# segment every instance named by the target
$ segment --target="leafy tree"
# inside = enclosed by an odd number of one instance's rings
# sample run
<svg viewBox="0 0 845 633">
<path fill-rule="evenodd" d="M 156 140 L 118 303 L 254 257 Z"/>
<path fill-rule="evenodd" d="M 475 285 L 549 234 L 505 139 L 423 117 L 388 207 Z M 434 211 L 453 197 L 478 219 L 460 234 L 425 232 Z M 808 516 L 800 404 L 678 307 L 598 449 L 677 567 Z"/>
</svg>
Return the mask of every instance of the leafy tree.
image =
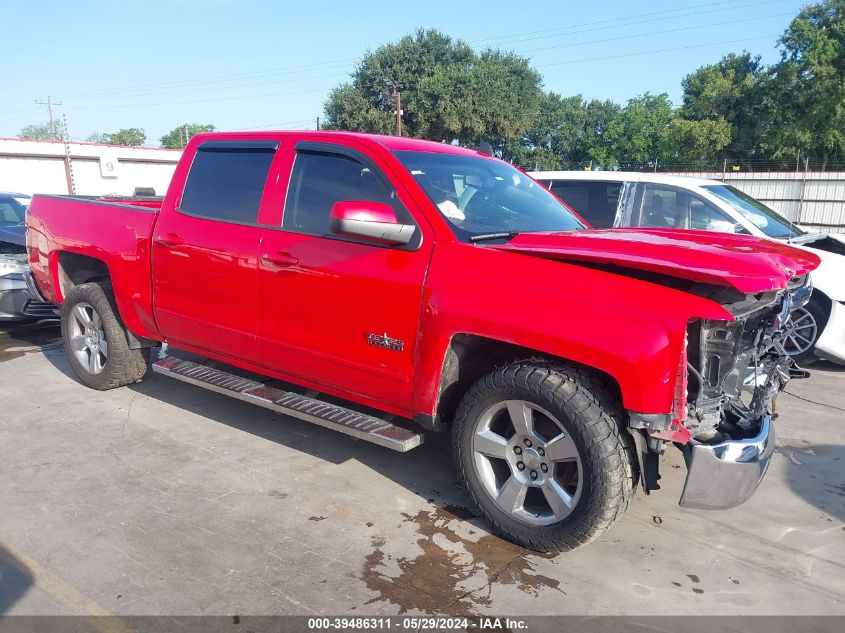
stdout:
<svg viewBox="0 0 845 633">
<path fill-rule="evenodd" d="M 188 124 L 186 123 L 175 128 L 160 138 L 161 147 L 169 149 L 182 149 L 194 135 L 204 132 L 211 132 L 215 130 L 215 126 L 208 124 Z"/>
<path fill-rule="evenodd" d="M 142 146 L 146 141 L 146 135 L 144 130 L 139 128 L 125 128 L 113 133 L 102 134 L 103 139 L 102 142 L 115 145 L 132 146 Z"/>
<path fill-rule="evenodd" d="M 85 138 L 86 142 L 95 143 L 106 143 L 107 134 L 95 131 L 90 134 Z"/>
<path fill-rule="evenodd" d="M 638 169 L 652 166 L 665 160 L 670 156 L 669 132 L 673 116 L 672 106 L 666 93 L 654 95 L 647 92 L 643 95 L 629 99 L 627 103 L 608 123 L 605 134 L 611 155 L 616 157 L 617 166 L 623 169 Z"/>
<path fill-rule="evenodd" d="M 366 54 L 353 73 L 350 81 L 332 90 L 324 106 L 327 120 L 326 128 L 385 133 L 394 131 L 395 113 L 395 91 L 401 92 L 404 134 L 411 136 L 420 136 L 418 118 L 422 110 L 418 102 L 418 84 L 435 73 L 435 69 L 453 64 L 467 66 L 476 60 L 475 54 L 469 46 L 433 29 L 421 30 L 402 38 L 398 42 L 384 45 Z"/>
<path fill-rule="evenodd" d="M 738 55 L 731 53 L 715 64 L 702 67 L 682 79 L 683 95 L 683 105 L 679 114 L 683 119 L 702 122 L 702 125 L 679 124 L 675 133 L 677 139 L 691 140 L 690 133 L 694 136 L 708 129 L 719 135 L 717 139 L 724 139 L 724 125 L 718 121 L 724 121 L 728 126 L 730 136 L 728 143 L 704 153 L 693 151 L 693 155 L 713 160 L 724 157 L 734 160 L 746 161 L 761 157 L 764 151 L 763 140 L 775 117 L 772 107 L 777 104 L 769 98 L 770 84 L 768 69 L 761 63 L 760 57 L 744 52 Z M 688 153 L 684 148 L 678 148 L 681 154 Z"/>
<path fill-rule="evenodd" d="M 704 168 L 712 165 L 713 157 L 729 144 L 731 139 L 731 126 L 725 119 L 720 116 L 712 119 L 693 120 L 677 117 L 672 120 L 668 133 L 668 145 L 675 154 L 664 160 Z"/>
<path fill-rule="evenodd" d="M 62 140 L 62 134 L 61 123 L 54 121 L 52 127 L 49 122 L 28 125 L 22 128 L 18 135 L 18 139 L 33 140 L 49 140 L 58 141 Z"/>
<path fill-rule="evenodd" d="M 539 73 L 530 66 L 527 60 L 513 54 L 487 50 L 477 55 L 467 44 L 432 29 L 420 30 L 393 43 L 382 46 L 366 55 L 353 73 L 350 81 L 332 90 L 324 106 L 328 128 L 384 133 L 393 133 L 395 122 L 395 93 L 400 91 L 403 111 L 403 131 L 405 135 L 444 141 L 470 143 L 483 136 L 502 149 L 507 139 L 524 133 L 531 125 L 542 94 Z"/>
<path fill-rule="evenodd" d="M 510 142 L 504 157 L 528 169 L 580 169 L 589 165 L 611 167 L 615 164 L 604 135 L 608 123 L 619 113 L 620 107 L 611 101 L 585 101 L 581 95 L 566 97 L 550 92 L 542 95 L 533 126 L 520 138 Z"/>
<path fill-rule="evenodd" d="M 471 65 L 455 64 L 436 67 L 434 73 L 420 81 L 415 101 L 420 107 L 415 118 L 418 135 L 426 138 L 445 141 L 458 141 L 464 144 L 473 144 L 483 137 L 500 151 L 507 140 L 517 137 L 531 127 L 542 96 L 540 75 L 525 59 L 512 54 L 486 50 Z"/>
<path fill-rule="evenodd" d="M 791 23 L 779 42 L 782 49 L 780 62 L 773 69 L 775 91 L 781 101 L 780 124 L 770 133 L 770 143 L 775 154 L 783 154 L 793 149 L 802 150 L 802 154 L 827 162 L 832 156 L 845 156 L 845 0 L 827 0 L 821 3 L 805 6 Z"/>
</svg>

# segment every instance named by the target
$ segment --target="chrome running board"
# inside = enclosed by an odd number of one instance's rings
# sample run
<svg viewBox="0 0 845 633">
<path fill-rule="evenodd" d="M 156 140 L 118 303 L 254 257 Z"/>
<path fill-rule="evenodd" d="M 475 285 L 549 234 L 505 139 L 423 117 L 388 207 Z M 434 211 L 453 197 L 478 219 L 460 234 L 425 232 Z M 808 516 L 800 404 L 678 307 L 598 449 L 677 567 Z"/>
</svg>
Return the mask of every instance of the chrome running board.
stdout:
<svg viewBox="0 0 845 633">
<path fill-rule="evenodd" d="M 189 361 L 168 356 L 151 364 L 153 371 L 195 385 L 327 428 L 400 452 L 406 452 L 420 445 L 424 439 L 423 435 L 389 423 L 379 418 L 305 396 L 267 386 L 262 383 Z"/>
</svg>

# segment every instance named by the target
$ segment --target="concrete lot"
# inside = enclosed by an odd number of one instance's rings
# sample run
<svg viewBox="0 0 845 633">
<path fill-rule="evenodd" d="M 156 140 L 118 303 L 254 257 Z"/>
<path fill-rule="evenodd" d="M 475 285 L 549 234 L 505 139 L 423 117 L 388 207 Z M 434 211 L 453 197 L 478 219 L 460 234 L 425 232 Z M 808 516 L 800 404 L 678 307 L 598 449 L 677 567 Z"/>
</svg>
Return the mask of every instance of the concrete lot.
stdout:
<svg viewBox="0 0 845 633">
<path fill-rule="evenodd" d="M 680 509 L 676 504 L 685 471 L 676 454 L 673 466 L 664 469 L 663 490 L 648 497 L 639 493 L 623 521 L 601 540 L 579 551 L 552 558 L 539 556 L 496 538 L 465 508 L 467 499 L 456 485 L 446 442 L 436 436 L 410 454 L 399 454 L 156 375 L 135 386 L 107 392 L 90 391 L 73 380 L 54 326 L 43 325 L 0 332 L 0 614 L 390 614 L 425 611 L 453 614 L 845 614 L 845 369 L 818 363 L 810 380 L 792 382 L 780 401 L 779 446 L 767 479 L 749 504 L 718 514 Z"/>
</svg>

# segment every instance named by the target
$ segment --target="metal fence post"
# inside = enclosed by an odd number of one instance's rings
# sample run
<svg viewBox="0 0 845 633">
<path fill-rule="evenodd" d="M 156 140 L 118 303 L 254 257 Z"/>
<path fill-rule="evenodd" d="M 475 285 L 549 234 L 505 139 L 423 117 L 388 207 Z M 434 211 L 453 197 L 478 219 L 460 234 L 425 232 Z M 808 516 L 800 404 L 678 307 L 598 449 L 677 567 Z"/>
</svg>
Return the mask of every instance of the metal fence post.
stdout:
<svg viewBox="0 0 845 633">
<path fill-rule="evenodd" d="M 800 225 L 803 208 L 803 204 L 805 196 L 806 185 L 808 170 L 808 158 L 804 158 L 804 169 L 801 182 L 801 189 L 797 213 L 794 223 Z"/>
</svg>

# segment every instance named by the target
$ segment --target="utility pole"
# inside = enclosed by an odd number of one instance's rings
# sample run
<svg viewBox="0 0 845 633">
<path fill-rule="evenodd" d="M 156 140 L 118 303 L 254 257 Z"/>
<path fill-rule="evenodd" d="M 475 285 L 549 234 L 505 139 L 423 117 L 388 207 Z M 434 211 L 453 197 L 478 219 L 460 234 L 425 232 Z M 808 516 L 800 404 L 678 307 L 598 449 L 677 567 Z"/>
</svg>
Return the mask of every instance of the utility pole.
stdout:
<svg viewBox="0 0 845 633">
<path fill-rule="evenodd" d="M 395 90 L 396 125 L 395 134 L 397 136 L 402 136 L 402 118 L 403 112 L 401 108 L 401 94 L 399 90 Z"/>
<path fill-rule="evenodd" d="M 316 117 L 316 130 L 320 130 L 320 116 Z"/>
<path fill-rule="evenodd" d="M 51 140 L 57 140 L 56 128 L 54 124 L 53 107 L 63 105 L 62 102 L 56 102 L 52 100 L 50 96 L 48 96 L 46 101 L 41 101 L 35 100 L 36 105 L 43 105 L 47 106 L 49 118 Z"/>
<path fill-rule="evenodd" d="M 63 137 L 65 153 L 65 170 L 68 192 L 71 196 L 76 194 L 75 185 L 71 160 L 69 135 L 66 115 L 63 112 L 62 116 L 63 128 Z"/>
</svg>

